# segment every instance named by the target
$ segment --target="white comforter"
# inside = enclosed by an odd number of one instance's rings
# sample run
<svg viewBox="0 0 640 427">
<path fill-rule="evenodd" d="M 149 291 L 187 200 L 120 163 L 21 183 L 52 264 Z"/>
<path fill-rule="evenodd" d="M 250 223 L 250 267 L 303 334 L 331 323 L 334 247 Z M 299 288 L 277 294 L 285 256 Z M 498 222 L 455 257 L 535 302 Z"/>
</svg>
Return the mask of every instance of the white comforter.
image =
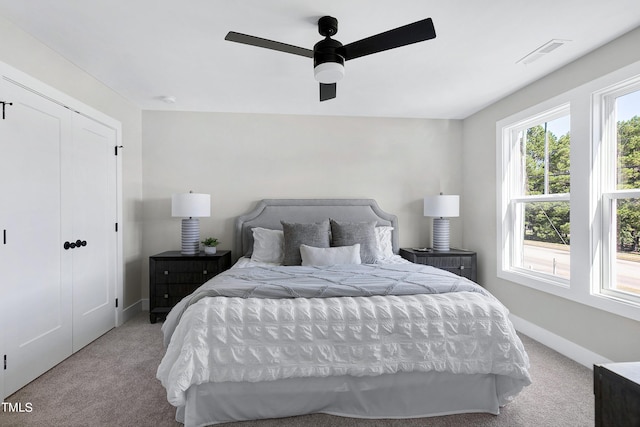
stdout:
<svg viewBox="0 0 640 427">
<path fill-rule="evenodd" d="M 166 353 L 157 371 L 157 377 L 166 389 L 168 400 L 174 407 L 185 404 L 186 390 L 193 385 L 209 382 L 255 382 L 297 377 L 362 376 L 415 371 L 435 371 L 457 373 L 496 373 L 499 403 L 503 405 L 530 383 L 528 357 L 508 317 L 508 310 L 490 294 L 475 292 L 455 292 L 440 294 L 389 296 L 267 299 L 263 298 L 215 297 L 203 298 L 185 310 L 171 337 Z"/>
</svg>

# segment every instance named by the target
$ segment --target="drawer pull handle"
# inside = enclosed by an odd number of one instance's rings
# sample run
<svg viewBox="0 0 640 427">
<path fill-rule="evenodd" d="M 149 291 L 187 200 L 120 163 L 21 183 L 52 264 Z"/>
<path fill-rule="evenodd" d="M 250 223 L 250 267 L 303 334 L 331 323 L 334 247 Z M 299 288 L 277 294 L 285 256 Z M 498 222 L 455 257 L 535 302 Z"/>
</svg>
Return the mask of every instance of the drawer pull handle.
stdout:
<svg viewBox="0 0 640 427">
<path fill-rule="evenodd" d="M 165 270 L 164 273 L 164 275 L 169 275 L 169 271 Z"/>
<path fill-rule="evenodd" d="M 203 275 L 207 275 L 208 273 L 207 269 L 206 271 L 205 269 L 203 272 Z"/>
<path fill-rule="evenodd" d="M 460 266 L 461 271 L 462 270 L 466 269 L 465 268 L 464 265 Z"/>
<path fill-rule="evenodd" d="M 169 298 L 169 294 L 164 294 L 164 298 L 167 299 Z"/>
</svg>

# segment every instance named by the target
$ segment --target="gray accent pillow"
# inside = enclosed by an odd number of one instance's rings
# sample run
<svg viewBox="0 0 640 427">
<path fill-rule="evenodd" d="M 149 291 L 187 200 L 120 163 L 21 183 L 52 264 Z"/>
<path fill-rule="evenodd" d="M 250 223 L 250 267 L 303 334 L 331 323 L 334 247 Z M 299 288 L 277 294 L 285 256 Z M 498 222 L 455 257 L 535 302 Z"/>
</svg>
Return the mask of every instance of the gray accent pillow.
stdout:
<svg viewBox="0 0 640 427">
<path fill-rule="evenodd" d="M 290 223 L 281 221 L 284 235 L 284 258 L 282 264 L 286 266 L 297 265 L 301 265 L 302 261 L 300 250 L 302 244 L 313 247 L 326 248 L 330 247 L 329 228 L 329 220 L 325 220 L 320 223 Z"/>
<path fill-rule="evenodd" d="M 360 244 L 360 250 L 361 262 L 364 264 L 372 264 L 376 262 L 379 257 L 375 228 L 377 224 L 377 221 L 363 222 L 342 222 L 330 220 L 332 239 L 331 246 L 350 246 L 356 244 Z"/>
</svg>

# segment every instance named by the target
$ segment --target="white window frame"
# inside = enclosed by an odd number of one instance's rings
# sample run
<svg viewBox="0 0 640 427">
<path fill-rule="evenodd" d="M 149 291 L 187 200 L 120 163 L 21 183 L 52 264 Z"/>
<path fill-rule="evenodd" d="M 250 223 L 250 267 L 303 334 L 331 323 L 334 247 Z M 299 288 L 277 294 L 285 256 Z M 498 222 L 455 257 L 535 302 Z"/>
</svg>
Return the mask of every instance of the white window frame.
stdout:
<svg viewBox="0 0 640 427">
<path fill-rule="evenodd" d="M 621 291 L 614 288 L 614 280 L 615 269 L 613 264 L 617 253 L 617 246 L 614 204 L 619 200 L 634 198 L 640 198 L 640 189 L 633 189 L 617 190 L 617 133 L 616 98 L 635 92 L 640 91 L 640 74 L 593 93 L 593 121 L 594 125 L 593 136 L 593 150 L 600 157 L 599 172 L 600 179 L 596 186 L 594 195 L 600 208 L 601 216 L 600 228 L 601 249 L 599 253 L 600 263 L 600 269 L 598 280 L 593 281 L 592 292 L 611 299 L 640 305 L 640 296 Z"/>
<path fill-rule="evenodd" d="M 500 120 L 496 124 L 496 240 L 497 277 L 515 284 L 525 286 L 634 320 L 640 321 L 640 303 L 628 298 L 622 298 L 617 291 L 609 289 L 602 290 L 603 277 L 609 273 L 604 250 L 610 251 L 611 247 L 604 249 L 605 241 L 610 245 L 610 235 L 603 235 L 604 221 L 611 221 L 611 210 L 606 218 L 603 206 L 616 198 L 637 197 L 637 193 L 624 190 L 604 191 L 603 175 L 605 148 L 602 138 L 604 130 L 600 120 L 604 115 L 602 94 L 607 93 L 632 81 L 640 80 L 640 62 L 636 62 L 557 96 Z M 557 280 L 550 280 L 548 275 L 542 276 L 510 268 L 512 246 L 510 233 L 512 226 L 508 209 L 511 200 L 509 168 L 514 167 L 509 163 L 510 146 L 502 142 L 508 140 L 510 129 L 568 104 L 570 105 L 571 126 L 571 195 L 570 199 L 571 245 L 570 279 L 567 284 Z"/>
<path fill-rule="evenodd" d="M 521 222 L 522 214 L 522 203 L 533 202 L 556 202 L 563 201 L 570 202 L 570 194 L 522 195 L 521 170 L 519 133 L 525 131 L 529 128 L 570 114 L 570 103 L 564 102 L 550 108 L 545 104 L 536 109 L 523 112 L 521 117 L 509 122 L 499 123 L 498 127 L 501 156 L 498 161 L 498 165 L 503 165 L 498 181 L 502 183 L 499 209 L 501 213 L 498 226 L 501 231 L 498 248 L 505 248 L 500 251 L 498 273 L 499 277 L 536 288 L 541 283 L 543 287 L 552 286 L 569 287 L 569 280 L 549 274 L 538 272 L 517 266 L 515 261 L 522 256 L 523 235 L 517 231 L 524 227 Z"/>
</svg>

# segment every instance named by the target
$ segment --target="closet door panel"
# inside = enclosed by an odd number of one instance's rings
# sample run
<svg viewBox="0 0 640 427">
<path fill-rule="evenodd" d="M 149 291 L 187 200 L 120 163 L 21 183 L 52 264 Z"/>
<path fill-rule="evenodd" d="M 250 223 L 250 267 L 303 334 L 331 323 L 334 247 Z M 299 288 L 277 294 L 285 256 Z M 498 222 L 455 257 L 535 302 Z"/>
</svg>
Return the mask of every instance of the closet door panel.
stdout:
<svg viewBox="0 0 640 427">
<path fill-rule="evenodd" d="M 2 82 L 2 96 L 14 104 L 7 108 L 5 120 L 0 120 L 0 147 L 4 160 L 0 169 L 0 194 L 2 198 L 0 225 L 6 232 L 6 238 L 1 246 L 0 265 L 2 273 L 3 325 L 8 368 L 5 372 L 5 394 L 11 393 L 52 367 L 71 354 L 71 295 L 70 258 L 66 256 L 60 236 L 64 233 L 61 216 L 61 157 L 64 141 L 70 137 L 70 111 L 10 82 Z"/>
<path fill-rule="evenodd" d="M 73 218 L 73 231 L 74 239 L 82 241 L 82 246 L 73 250 L 73 351 L 80 349 L 115 326 L 115 295 L 116 271 L 115 258 L 117 238 L 115 227 L 117 215 L 115 202 L 116 172 L 116 159 L 114 154 L 115 138 L 114 130 L 83 116 L 74 115 L 72 161 L 72 184 L 63 187 L 72 189 L 69 201 L 71 208 L 69 216 Z"/>
</svg>

